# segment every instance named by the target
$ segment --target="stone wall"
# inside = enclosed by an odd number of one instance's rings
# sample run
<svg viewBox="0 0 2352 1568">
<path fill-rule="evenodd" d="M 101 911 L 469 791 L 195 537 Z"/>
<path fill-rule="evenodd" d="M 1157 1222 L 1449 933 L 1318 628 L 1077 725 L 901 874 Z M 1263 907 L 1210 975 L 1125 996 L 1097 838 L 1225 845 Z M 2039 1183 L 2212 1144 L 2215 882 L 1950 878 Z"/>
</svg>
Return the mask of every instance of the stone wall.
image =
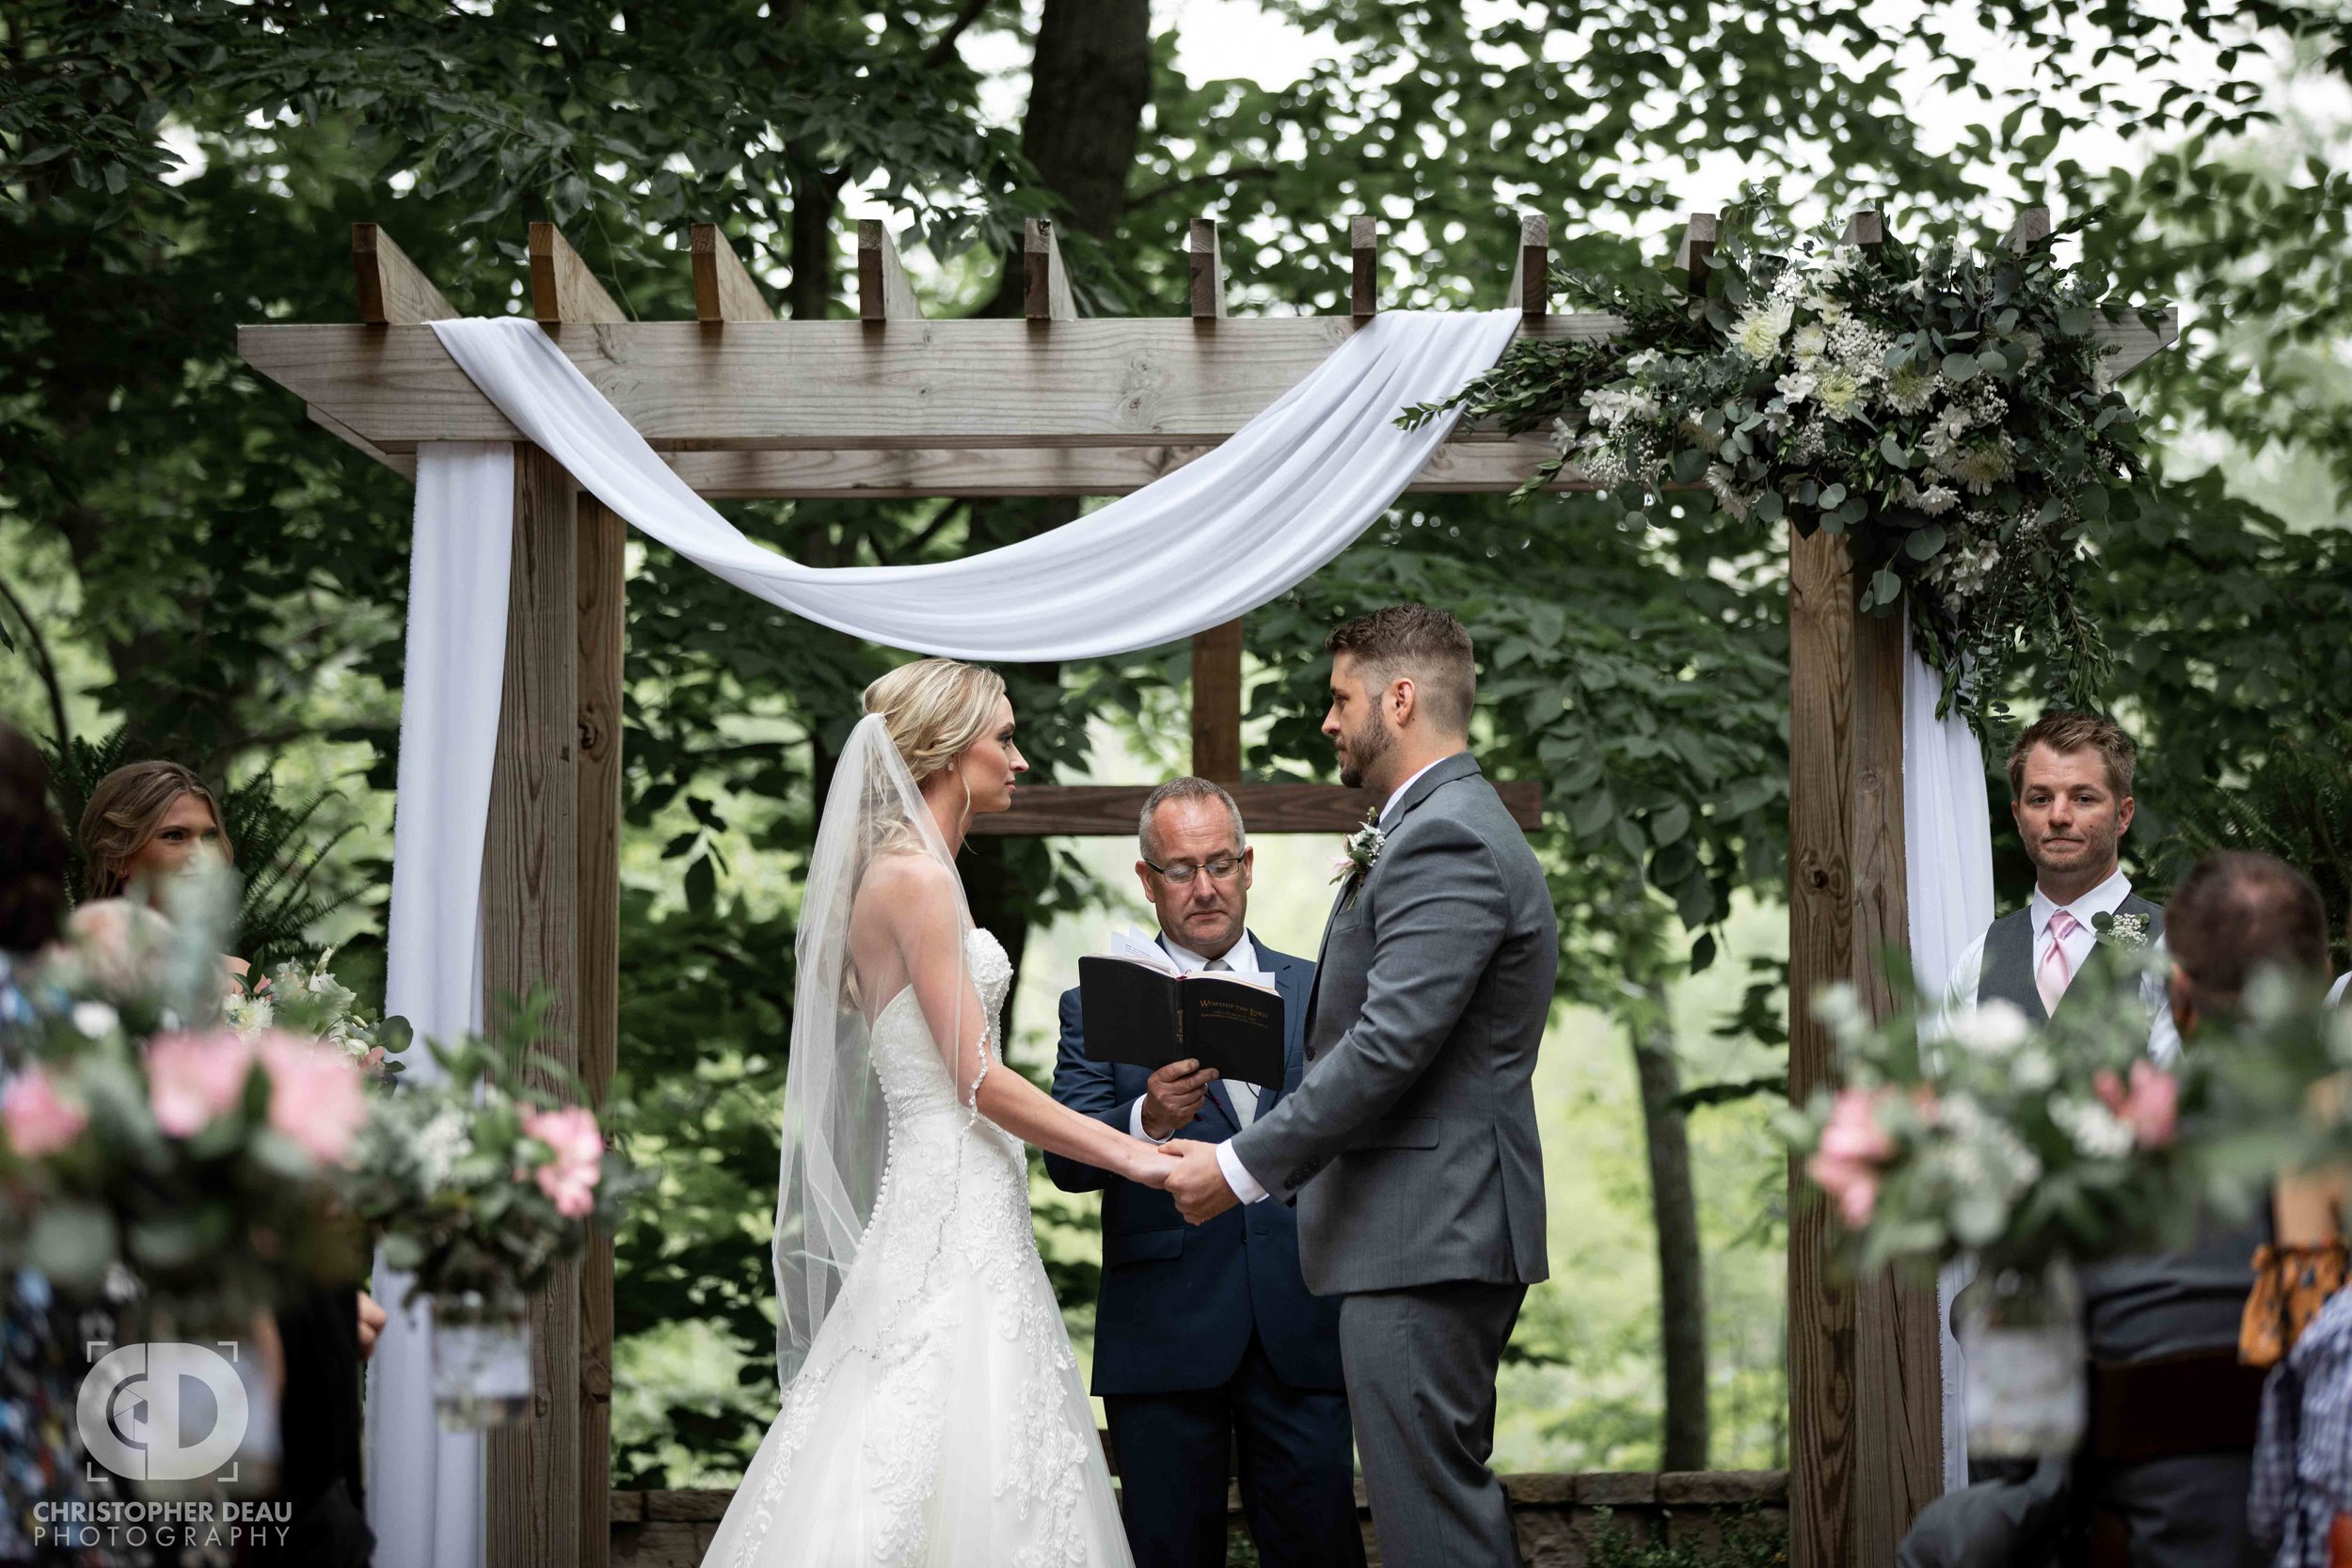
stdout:
<svg viewBox="0 0 2352 1568">
<path fill-rule="evenodd" d="M 1777 1525 L 1786 1521 L 1787 1474 L 1784 1470 L 1749 1472 L 1528 1474 L 1504 1476 L 1527 1568 L 1582 1568 L 1588 1560 L 1587 1545 L 1605 1511 L 1614 1528 L 1677 1544 L 1714 1538 L 1724 1511 L 1755 1509 Z M 696 1568 L 732 1494 L 725 1490 L 615 1492 L 612 1498 L 613 1568 Z M 1373 1568 L 1380 1561 L 1359 1483 L 1358 1505 Z M 1237 1494 L 1229 1500 L 1231 1526 L 1237 1538 L 1244 1533 Z"/>
</svg>

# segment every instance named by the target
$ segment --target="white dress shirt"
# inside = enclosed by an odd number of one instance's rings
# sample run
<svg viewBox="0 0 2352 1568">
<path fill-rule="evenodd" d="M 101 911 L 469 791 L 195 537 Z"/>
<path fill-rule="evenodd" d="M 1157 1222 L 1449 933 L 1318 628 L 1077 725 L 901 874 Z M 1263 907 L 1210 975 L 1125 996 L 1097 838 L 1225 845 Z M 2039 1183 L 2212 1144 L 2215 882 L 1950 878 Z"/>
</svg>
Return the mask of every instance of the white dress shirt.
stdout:
<svg viewBox="0 0 2352 1568">
<path fill-rule="evenodd" d="M 1225 1180 L 1243 1204 L 1261 1202 L 1269 1196 L 1267 1190 L 1251 1176 L 1233 1152 L 1230 1141 L 1216 1145 L 1216 1157 Z M 1422 776 L 1454 753 L 1449 753 L 1416 770 L 1394 788 L 1381 809 L 1376 825 L 1385 831 L 1403 797 Z"/>
<path fill-rule="evenodd" d="M 2062 907 L 2072 915 L 2076 925 L 2061 944 L 2071 982 L 2090 956 L 2098 939 L 2092 924 L 2095 915 L 2112 915 L 2132 892 L 2132 882 L 2120 868 L 2099 885 L 2063 907 L 2058 904 L 2037 885 L 2029 905 L 2032 932 L 2033 971 L 2038 976 L 2055 941 L 2050 930 L 2052 917 Z M 2155 1063 L 2169 1067 L 2179 1058 L 2180 1039 L 2166 999 L 2160 974 L 2143 979 L 2143 998 L 2153 1013 L 2149 1050 Z M 1955 965 L 1947 989 L 1947 1006 L 1958 1009 L 1977 1006 L 1988 930 L 1965 949 Z"/>
<path fill-rule="evenodd" d="M 1227 1079 L 1227 1086 L 1239 1125 L 1246 1128 L 1253 1123 L 1257 1113 L 1260 1086 L 1238 1080 Z M 1221 958 L 1234 974 L 1245 975 L 1263 974 L 1254 946 L 1246 931 Z M 1161 943 L 1184 974 L 1204 971 L 1212 960 L 1163 936 Z M 1146 1097 L 1140 1096 L 1132 1103 L 1130 1131 L 1135 1137 L 1155 1144 L 1163 1144 L 1174 1136 L 1174 1130 L 1165 1138 L 1153 1138 L 1144 1130 L 1143 1112 Z"/>
</svg>

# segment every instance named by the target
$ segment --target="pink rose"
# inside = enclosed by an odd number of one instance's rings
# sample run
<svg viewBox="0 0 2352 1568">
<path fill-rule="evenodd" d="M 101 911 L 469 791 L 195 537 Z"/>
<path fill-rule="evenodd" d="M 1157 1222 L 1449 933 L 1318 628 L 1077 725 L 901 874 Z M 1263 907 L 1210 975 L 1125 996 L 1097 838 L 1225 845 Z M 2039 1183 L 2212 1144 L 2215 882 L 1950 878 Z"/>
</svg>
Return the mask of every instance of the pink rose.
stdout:
<svg viewBox="0 0 2352 1568">
<path fill-rule="evenodd" d="M 520 1123 L 525 1135 L 548 1145 L 554 1157 L 532 1173 L 541 1191 L 553 1202 L 560 1215 L 572 1219 L 583 1218 L 595 1210 L 594 1191 L 598 1181 L 605 1145 L 592 1111 L 582 1107 L 567 1107 L 556 1110 L 527 1113 Z"/>
<path fill-rule="evenodd" d="M 1851 1230 L 1866 1227 L 1873 1212 L 1881 1167 L 1897 1151 L 1894 1140 L 1875 1122 L 1874 1106 L 1883 1093 L 1847 1087 L 1836 1095 L 1817 1152 L 1808 1159 L 1805 1169 L 1813 1180 L 1836 1203 L 1843 1222 Z"/>
<path fill-rule="evenodd" d="M 72 1144 L 88 1123 L 86 1110 L 62 1094 L 44 1068 L 35 1066 L 9 1081 L 0 1095 L 0 1124 L 4 1124 L 8 1144 L 18 1156 L 30 1160 L 41 1159 Z"/>
<path fill-rule="evenodd" d="M 2106 1106 L 2132 1128 L 2137 1147 L 2148 1149 L 2170 1147 L 2177 1133 L 2178 1080 L 2169 1072 L 2143 1059 L 2131 1065 L 2128 1090 L 2111 1070 L 2103 1070 L 2094 1077 L 2094 1090 Z"/>
<path fill-rule="evenodd" d="M 151 1109 L 160 1129 L 169 1136 L 190 1136 L 237 1104 L 253 1063 L 252 1045 L 230 1028 L 200 1033 L 178 1032 L 158 1036 L 149 1043 L 146 1053 Z"/>
<path fill-rule="evenodd" d="M 348 1158 L 354 1142 L 368 1115 L 362 1070 L 340 1047 L 277 1030 L 262 1034 L 257 1048 L 272 1082 L 268 1116 L 271 1126 L 324 1165 L 342 1164 Z"/>
</svg>

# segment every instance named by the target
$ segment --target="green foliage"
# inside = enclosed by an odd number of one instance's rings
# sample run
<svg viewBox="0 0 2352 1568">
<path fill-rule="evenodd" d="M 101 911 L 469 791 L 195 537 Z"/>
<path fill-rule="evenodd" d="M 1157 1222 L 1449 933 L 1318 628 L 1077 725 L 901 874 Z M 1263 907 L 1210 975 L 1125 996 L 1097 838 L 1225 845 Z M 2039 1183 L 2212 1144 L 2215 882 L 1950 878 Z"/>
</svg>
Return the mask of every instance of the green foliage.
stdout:
<svg viewBox="0 0 2352 1568">
<path fill-rule="evenodd" d="M 2282 744 L 2239 788 L 2210 787 L 2181 815 L 2171 846 L 2171 864 L 2175 877 L 2206 854 L 2247 849 L 2269 854 L 2312 876 L 2327 908 L 2329 940 L 2342 966 L 2347 917 L 2352 915 L 2352 759 L 2340 752 L 2306 748 Z"/>
<path fill-rule="evenodd" d="M 1520 432 L 1549 423 L 1556 447 L 1518 493 L 1533 495 L 1565 467 L 1615 497 L 1630 523 L 1647 528 L 1673 488 L 1705 484 L 1724 508 L 1765 531 L 1846 535 L 1864 609 L 1886 615 L 1907 602 L 1924 656 L 1943 673 L 1945 702 L 1978 719 L 2000 704 L 2020 642 L 2037 645 L 2056 699 L 2076 707 L 2095 706 L 2109 673 L 2106 645 L 2079 609 L 2080 584 L 2104 519 L 2133 509 L 2144 468 L 2135 416 L 2103 372 L 2094 326 L 2117 309 L 2081 273 L 2056 262 L 2056 234 L 1985 257 L 1953 245 L 1859 246 L 1828 236 L 1749 238 L 1734 224 L 1696 275 L 1635 288 L 1565 272 L 1555 280 L 1575 305 L 1614 315 L 1621 329 L 1599 341 L 1517 342 L 1499 365 L 1445 400 L 1406 410 L 1398 422 L 1412 429 L 1451 409 Z"/>
<path fill-rule="evenodd" d="M 1670 1544 L 1666 1541 L 1636 1533 L 1616 1523 L 1610 1509 L 1598 1510 L 1600 1525 L 1588 1545 L 1586 1561 L 1594 1568 L 1785 1568 L 1789 1560 L 1788 1526 L 1785 1515 L 1769 1514 L 1753 1506 L 1732 1511 L 1704 1511 L 1714 1528 L 1705 1536 Z"/>
</svg>

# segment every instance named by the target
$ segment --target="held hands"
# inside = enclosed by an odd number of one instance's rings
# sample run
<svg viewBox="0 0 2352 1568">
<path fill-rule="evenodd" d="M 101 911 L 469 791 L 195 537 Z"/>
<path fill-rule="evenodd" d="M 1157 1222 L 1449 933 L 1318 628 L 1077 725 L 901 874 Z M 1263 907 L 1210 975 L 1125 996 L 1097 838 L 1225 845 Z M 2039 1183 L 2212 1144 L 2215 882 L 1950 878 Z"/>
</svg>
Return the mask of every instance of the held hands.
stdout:
<svg viewBox="0 0 2352 1568">
<path fill-rule="evenodd" d="M 1214 1144 L 1188 1140 L 1162 1147 L 1162 1154 L 1171 1156 L 1172 1169 L 1162 1183 L 1185 1221 L 1194 1225 L 1202 1224 L 1238 1204 L 1238 1198 L 1225 1180 Z"/>
<path fill-rule="evenodd" d="M 1190 1124 L 1200 1113 L 1208 1085 L 1219 1076 L 1215 1069 L 1201 1068 L 1196 1059 L 1184 1059 L 1154 1070 L 1149 1079 L 1141 1116 L 1144 1131 L 1154 1140 L 1165 1140 Z"/>
</svg>

